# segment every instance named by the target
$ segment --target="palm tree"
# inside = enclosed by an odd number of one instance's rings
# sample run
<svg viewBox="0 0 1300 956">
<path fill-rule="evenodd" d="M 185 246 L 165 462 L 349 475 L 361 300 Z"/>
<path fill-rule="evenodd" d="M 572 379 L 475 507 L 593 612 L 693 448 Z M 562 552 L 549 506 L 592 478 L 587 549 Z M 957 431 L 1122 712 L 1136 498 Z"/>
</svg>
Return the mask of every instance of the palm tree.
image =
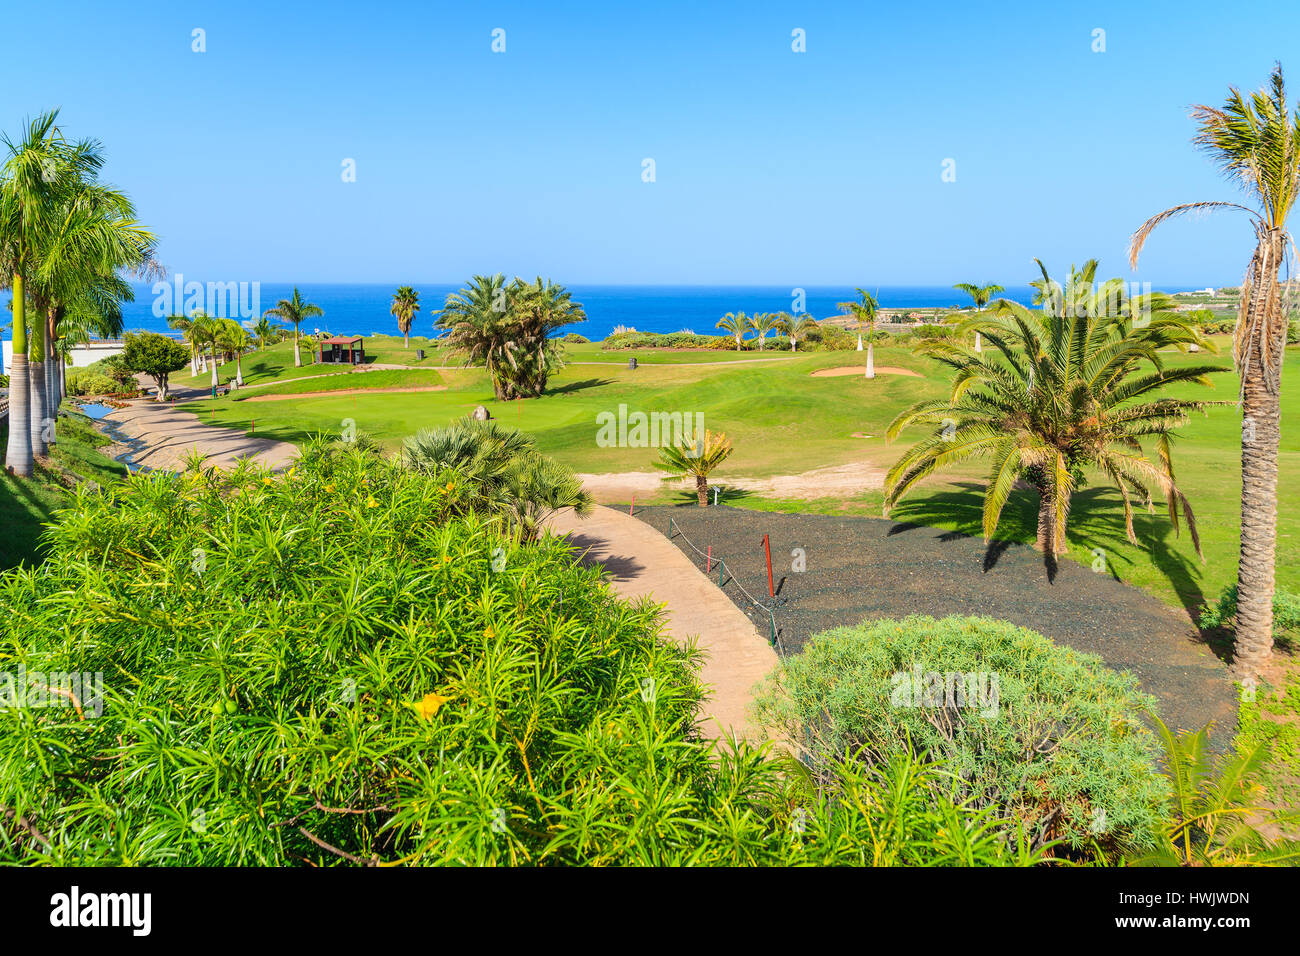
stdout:
<svg viewBox="0 0 1300 956">
<path fill-rule="evenodd" d="M 276 332 L 276 327 L 263 315 L 259 319 L 253 330 L 258 340 L 259 350 L 264 350 L 266 346 L 273 338 Z"/>
<path fill-rule="evenodd" d="M 1238 607 L 1234 643 L 1234 670 L 1239 679 L 1255 678 L 1270 661 L 1273 644 L 1273 598 L 1275 583 L 1277 487 L 1280 426 L 1280 380 L 1289 319 L 1280 294 L 1279 269 L 1292 243 L 1286 223 L 1300 193 L 1300 107 L 1290 116 L 1281 65 L 1275 66 L 1268 87 L 1247 97 L 1232 87 L 1223 108 L 1199 105 L 1191 110 L 1200 127 L 1194 140 L 1247 194 L 1255 209 L 1233 202 L 1199 202 L 1177 205 L 1147 220 L 1132 237 L 1129 262 L 1136 269 L 1138 256 L 1153 230 L 1164 221 L 1189 213 L 1220 209 L 1242 211 L 1252 218 L 1256 244 L 1241 288 L 1238 317 L 1234 335 L 1234 363 L 1240 375 L 1240 400 L 1243 418 L 1241 462 L 1240 543 L 1238 570 Z"/>
<path fill-rule="evenodd" d="M 864 376 L 869 379 L 875 378 L 874 361 L 874 327 L 878 310 L 878 303 L 874 296 L 857 287 L 859 299 L 855 301 L 838 303 L 839 308 L 848 312 L 856 318 L 858 327 L 858 352 L 863 349 L 862 324 L 865 320 L 868 324 L 867 362 Z"/>
<path fill-rule="evenodd" d="M 789 338 L 792 352 L 797 351 L 797 341 L 805 336 L 810 328 L 816 328 L 816 320 L 806 313 L 799 313 L 792 317 L 784 313 L 780 314 L 778 329 Z"/>
<path fill-rule="evenodd" d="M 10 403 L 6 466 L 21 478 L 33 475 L 33 429 L 39 442 L 45 416 L 43 360 L 44 315 L 29 320 L 26 313 L 29 298 L 28 279 L 32 278 L 55 225 L 55 212 L 70 193 L 72 183 L 92 175 L 103 161 L 91 143 L 67 144 L 56 126 L 57 111 L 44 113 L 29 122 L 25 136 L 18 142 L 2 138 L 9 155 L 0 174 L 0 280 L 12 291 L 13 327 L 13 353 L 10 370 Z"/>
<path fill-rule="evenodd" d="M 1180 508 L 1199 555 L 1199 537 L 1190 505 L 1174 480 L 1171 440 L 1174 430 L 1211 403 L 1153 396 L 1169 385 L 1185 382 L 1209 385 L 1208 376 L 1224 369 L 1213 365 L 1166 367 L 1158 349 L 1206 343 L 1193 322 L 1170 310 L 1171 300 L 1160 294 L 1129 299 L 1119 278 L 1094 288 L 1095 260 L 1072 272 L 1065 287 L 1049 281 L 1043 311 L 1035 312 L 1001 299 L 992 310 L 964 324 L 963 331 L 978 328 L 1000 356 L 974 353 L 955 341 L 924 341 L 916 349 L 952 369 L 955 374 L 950 398 L 920 402 L 896 416 L 886 435 L 892 442 L 909 423 L 937 425 L 937 430 L 907 451 L 886 475 L 885 515 L 917 483 L 941 467 L 978 456 L 993 460 L 982 508 L 985 540 L 993 536 L 1006 502 L 1017 480 L 1027 481 L 1039 493 L 1038 548 L 1050 556 L 1064 552 L 1071 496 L 1088 466 L 1100 471 L 1121 493 L 1127 538 L 1134 543 L 1133 496 L 1151 509 L 1155 489 L 1165 496 L 1170 520 L 1178 530 Z M 1157 462 L 1150 461 L 1143 453 L 1142 439 L 1154 440 Z"/>
<path fill-rule="evenodd" d="M 715 433 L 706 430 L 702 436 L 698 436 L 694 447 L 682 443 L 660 448 L 660 460 L 653 463 L 655 468 L 670 473 L 662 480 L 666 482 L 677 481 L 690 477 L 695 477 L 698 506 L 705 507 L 708 502 L 708 477 L 715 468 L 731 455 L 733 448 L 725 433 Z"/>
<path fill-rule="evenodd" d="M 244 384 L 242 376 L 242 354 L 249 346 L 249 337 L 248 333 L 239 323 L 229 319 L 217 320 L 220 324 L 215 333 L 215 339 L 214 346 L 227 354 L 233 354 L 236 365 L 235 385 L 241 388 Z"/>
<path fill-rule="evenodd" d="M 294 367 L 302 367 L 299 345 L 299 324 L 307 318 L 323 316 L 324 312 L 319 306 L 303 301 L 295 285 L 291 299 L 282 299 L 272 308 L 265 311 L 264 316 L 274 316 L 292 325 L 294 332 Z"/>
<path fill-rule="evenodd" d="M 736 343 L 736 350 L 741 351 L 743 337 L 750 327 L 750 319 L 743 311 L 738 313 L 728 313 L 716 323 L 715 327 L 725 330 L 731 334 Z"/>
<path fill-rule="evenodd" d="M 749 318 L 749 327 L 757 334 L 759 342 L 759 350 L 763 351 L 766 335 L 780 327 L 780 315 L 772 313 L 759 313 Z"/>
<path fill-rule="evenodd" d="M 198 355 L 198 348 L 189 335 L 192 324 L 191 318 L 181 315 L 173 315 L 166 318 L 167 325 L 174 330 L 181 332 L 182 338 L 189 346 L 191 355 L 190 364 L 192 377 L 199 374 Z"/>
<path fill-rule="evenodd" d="M 397 318 L 398 326 L 404 337 L 404 348 L 409 346 L 409 333 L 415 313 L 420 310 L 419 293 L 410 286 L 401 286 L 395 292 L 389 312 Z"/>
<path fill-rule="evenodd" d="M 210 385 L 214 393 L 219 384 L 219 362 L 217 354 L 219 343 L 225 330 L 223 325 L 227 320 L 212 317 L 201 311 L 195 311 L 191 316 L 191 326 L 189 332 L 192 341 L 202 350 L 211 349 L 211 376 Z"/>
<path fill-rule="evenodd" d="M 968 283 L 961 283 L 954 285 L 954 289 L 964 292 L 970 296 L 974 302 L 977 314 L 983 311 L 994 296 L 1004 291 L 1004 288 L 997 284 L 991 283 L 981 286 Z M 980 332 L 975 331 L 974 349 L 977 354 L 982 351 Z"/>
<path fill-rule="evenodd" d="M 466 363 L 482 361 L 493 384 L 495 397 L 500 401 L 542 395 L 550 374 L 563 365 L 562 345 L 553 333 L 567 324 L 586 320 L 581 304 L 572 301 L 571 294 L 561 285 L 539 278 L 531 284 L 518 279 L 507 286 L 503 274 L 473 276 L 468 286 L 448 296 L 435 321 L 435 328 L 444 330 L 450 349 L 465 356 Z"/>
</svg>

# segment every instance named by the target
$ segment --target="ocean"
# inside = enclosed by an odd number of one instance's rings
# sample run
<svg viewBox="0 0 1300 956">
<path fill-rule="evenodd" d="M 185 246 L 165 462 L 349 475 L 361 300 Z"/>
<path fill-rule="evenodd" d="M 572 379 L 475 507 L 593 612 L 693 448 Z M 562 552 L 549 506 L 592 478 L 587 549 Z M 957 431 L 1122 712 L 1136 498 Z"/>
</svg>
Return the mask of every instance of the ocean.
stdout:
<svg viewBox="0 0 1300 956">
<path fill-rule="evenodd" d="M 715 323 L 728 312 L 794 312 L 795 291 L 785 286 L 745 286 L 575 285 L 567 287 L 588 315 L 587 321 L 567 328 L 595 341 L 606 337 L 619 325 L 645 332 L 672 332 L 685 329 L 700 334 L 717 334 Z M 303 298 L 322 307 L 324 316 L 304 323 L 301 331 L 351 335 L 400 334 L 389 308 L 395 285 L 306 283 L 298 285 Z M 251 283 L 222 295 L 219 290 L 207 311 L 253 324 L 259 314 L 292 294 L 293 284 Z M 869 289 L 885 308 L 928 308 L 969 305 L 969 298 L 948 286 L 883 286 Z M 150 285 L 136 285 L 136 300 L 123 306 L 125 329 L 170 332 L 163 316 L 173 313 L 173 292 L 156 294 Z M 853 287 L 805 287 L 803 309 L 817 319 L 840 313 L 836 303 L 856 298 Z M 416 317 L 410 334 L 426 336 L 433 334 L 433 317 L 428 313 L 441 307 L 447 295 L 459 289 L 458 285 L 418 285 L 422 310 Z M 1029 305 L 1034 291 L 1027 286 L 1009 287 L 1002 296 Z M 187 304 L 191 292 L 183 292 L 181 297 Z M 1163 290 L 1170 292 L 1190 290 L 1179 287 Z M 205 300 L 210 290 L 203 286 Z M 4 338 L 12 339 L 7 329 Z"/>
</svg>

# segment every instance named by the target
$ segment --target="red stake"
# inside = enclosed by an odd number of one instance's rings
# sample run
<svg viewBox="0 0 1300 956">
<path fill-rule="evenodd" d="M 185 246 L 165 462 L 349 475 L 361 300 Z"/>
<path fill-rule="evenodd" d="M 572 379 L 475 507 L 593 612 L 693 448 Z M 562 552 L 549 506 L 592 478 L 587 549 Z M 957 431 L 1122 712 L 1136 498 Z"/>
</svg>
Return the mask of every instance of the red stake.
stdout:
<svg viewBox="0 0 1300 956">
<path fill-rule="evenodd" d="M 766 533 L 763 537 L 763 543 L 765 550 L 766 557 L 767 575 L 769 587 L 769 593 L 770 597 L 774 598 L 774 592 L 772 570 L 769 537 Z"/>
<path fill-rule="evenodd" d="M 706 575 L 711 569 L 711 544 L 707 546 L 706 565 Z"/>
<path fill-rule="evenodd" d="M 634 514 L 635 500 L 635 495 L 633 492 L 631 504 L 629 510 L 629 514 L 630 516 Z"/>
<path fill-rule="evenodd" d="M 250 420 L 251 434 L 255 435 L 255 420 Z"/>
</svg>

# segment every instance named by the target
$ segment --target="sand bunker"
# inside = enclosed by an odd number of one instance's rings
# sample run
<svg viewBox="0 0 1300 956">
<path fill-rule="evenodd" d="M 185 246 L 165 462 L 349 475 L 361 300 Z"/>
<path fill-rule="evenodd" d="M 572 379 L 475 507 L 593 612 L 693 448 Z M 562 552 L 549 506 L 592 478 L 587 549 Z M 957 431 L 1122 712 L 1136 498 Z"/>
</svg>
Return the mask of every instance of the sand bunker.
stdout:
<svg viewBox="0 0 1300 956">
<path fill-rule="evenodd" d="M 815 377 L 828 377 L 851 376 L 865 377 L 866 365 L 861 366 L 848 366 L 827 368 L 814 371 L 810 374 Z M 906 368 L 887 366 L 876 366 L 874 372 L 878 375 L 899 375 L 915 377 L 922 377 L 919 373 Z"/>
<path fill-rule="evenodd" d="M 443 385 L 436 386 L 398 387 L 342 389 L 338 390 L 326 390 L 311 392 L 261 395 L 251 396 L 241 400 L 245 402 L 259 402 L 282 401 L 297 399 L 340 396 L 358 394 L 385 393 L 407 393 L 441 391 L 446 390 L 447 386 Z"/>
<path fill-rule="evenodd" d="M 759 478 L 718 476 L 710 480 L 710 486 L 721 485 L 725 499 L 727 489 L 741 489 L 787 499 L 842 498 L 882 487 L 885 472 L 867 461 L 820 468 L 799 474 Z M 578 474 L 584 488 L 601 502 L 626 502 L 635 495 L 643 499 L 665 490 L 694 489 L 694 478 L 680 485 L 662 481 L 663 472 L 625 472 L 598 474 Z"/>
</svg>

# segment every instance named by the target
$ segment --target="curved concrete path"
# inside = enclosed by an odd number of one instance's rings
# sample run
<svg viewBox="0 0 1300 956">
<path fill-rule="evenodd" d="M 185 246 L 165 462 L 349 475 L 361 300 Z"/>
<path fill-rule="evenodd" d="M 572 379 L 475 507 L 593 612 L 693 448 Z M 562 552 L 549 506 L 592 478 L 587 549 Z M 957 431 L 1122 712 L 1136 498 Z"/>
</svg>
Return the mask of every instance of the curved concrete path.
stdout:
<svg viewBox="0 0 1300 956">
<path fill-rule="evenodd" d="M 757 743 L 764 737 L 746 715 L 753 687 L 776 667 L 779 659 L 770 644 L 708 576 L 660 533 L 627 513 L 596 505 L 590 518 L 583 520 L 567 509 L 552 516 L 546 524 L 555 534 L 564 535 L 585 554 L 585 562 L 602 564 L 616 593 L 629 600 L 646 596 L 665 605 L 664 634 L 683 644 L 693 635 L 705 656 L 700 677 L 710 695 L 703 705 L 700 717 L 701 732 L 714 739 L 735 735 Z"/>
<path fill-rule="evenodd" d="M 185 457 L 196 449 L 208 456 L 207 464 L 226 470 L 234 467 L 238 459 L 249 457 L 257 463 L 278 469 L 286 466 L 299 455 L 297 447 L 289 443 L 249 436 L 241 430 L 205 424 L 194 414 L 170 405 L 148 400 L 137 400 L 129 403 L 128 407 L 111 411 L 100 420 L 118 426 L 123 435 L 140 444 L 130 449 L 132 464 L 154 470 L 183 471 Z"/>
</svg>

